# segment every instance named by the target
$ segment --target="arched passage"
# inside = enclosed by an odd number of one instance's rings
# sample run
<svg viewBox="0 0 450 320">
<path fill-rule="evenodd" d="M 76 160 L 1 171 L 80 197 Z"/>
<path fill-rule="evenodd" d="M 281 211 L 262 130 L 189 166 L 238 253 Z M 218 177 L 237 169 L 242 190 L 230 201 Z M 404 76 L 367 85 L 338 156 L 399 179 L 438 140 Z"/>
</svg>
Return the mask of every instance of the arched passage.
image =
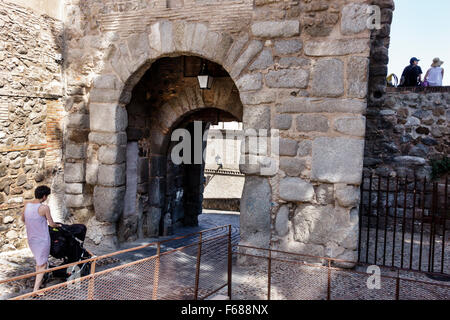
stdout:
<svg viewBox="0 0 450 320">
<path fill-rule="evenodd" d="M 175 227 L 183 225 L 191 226 L 197 224 L 197 217 L 202 211 L 203 178 L 204 162 L 202 156 L 206 147 L 203 137 L 210 124 L 216 124 L 220 121 L 242 121 L 243 108 L 235 84 L 224 69 L 219 65 L 195 56 L 164 57 L 154 62 L 132 90 L 130 102 L 125 107 L 128 122 L 126 130 L 126 146 L 116 151 L 126 153 L 125 169 L 126 173 L 124 192 L 123 215 L 119 214 L 118 225 L 119 240 L 123 241 L 142 236 L 154 236 L 170 234 Z M 172 160 L 172 151 L 178 143 L 186 143 L 185 139 L 172 138 L 177 130 L 183 130 L 190 135 L 190 155 L 188 161 L 183 157 L 183 164 Z M 202 63 L 206 63 L 209 73 L 214 79 L 211 90 L 200 90 L 196 76 L 200 71 Z"/>
</svg>

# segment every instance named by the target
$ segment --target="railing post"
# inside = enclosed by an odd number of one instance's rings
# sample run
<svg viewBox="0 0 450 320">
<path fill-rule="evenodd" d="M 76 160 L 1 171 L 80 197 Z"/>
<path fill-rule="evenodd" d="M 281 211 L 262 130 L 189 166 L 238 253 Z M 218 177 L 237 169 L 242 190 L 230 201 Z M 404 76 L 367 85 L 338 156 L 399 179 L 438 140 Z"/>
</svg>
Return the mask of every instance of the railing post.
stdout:
<svg viewBox="0 0 450 320">
<path fill-rule="evenodd" d="M 195 283 L 194 296 L 194 300 L 198 300 L 199 279 L 200 271 L 201 256 L 202 246 L 202 233 L 199 234 L 199 239 L 197 257 L 196 270 Z"/>
<path fill-rule="evenodd" d="M 227 259 L 228 265 L 228 279 L 227 277 L 228 283 L 228 294 L 230 301 L 232 298 L 232 238 L 231 225 L 229 225 L 228 228 L 228 261 Z"/>
<path fill-rule="evenodd" d="M 271 259 L 271 251 L 269 247 L 268 256 L 268 300 L 271 300 Z"/>
<path fill-rule="evenodd" d="M 89 281 L 88 290 L 88 300 L 93 300 L 94 296 L 94 290 L 95 280 L 94 276 L 96 267 L 96 260 L 93 260 L 91 264 L 90 273 L 91 277 Z"/>
<path fill-rule="evenodd" d="M 154 282 L 153 289 L 152 300 L 157 300 L 158 291 L 159 281 L 159 276 L 161 249 L 161 244 L 159 241 L 157 244 L 157 255 L 155 268 L 153 282 Z"/>
<path fill-rule="evenodd" d="M 397 271 L 396 285 L 395 300 L 399 300 L 399 294 L 400 284 L 400 280 L 399 271 Z"/>
<path fill-rule="evenodd" d="M 331 298 L 331 260 L 328 260 L 328 268 L 327 266 L 328 272 L 327 289 L 327 300 L 329 301 Z"/>
</svg>

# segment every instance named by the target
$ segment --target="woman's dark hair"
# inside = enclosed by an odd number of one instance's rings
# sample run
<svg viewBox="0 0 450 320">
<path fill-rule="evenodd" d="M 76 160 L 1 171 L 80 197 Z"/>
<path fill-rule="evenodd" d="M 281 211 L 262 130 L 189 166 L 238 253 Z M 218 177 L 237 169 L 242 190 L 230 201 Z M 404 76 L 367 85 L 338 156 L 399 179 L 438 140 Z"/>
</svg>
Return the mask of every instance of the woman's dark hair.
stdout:
<svg viewBox="0 0 450 320">
<path fill-rule="evenodd" d="M 35 198 L 37 199 L 41 199 L 45 196 L 47 196 L 51 194 L 51 189 L 49 187 L 45 186 L 40 186 L 35 189 Z"/>
</svg>

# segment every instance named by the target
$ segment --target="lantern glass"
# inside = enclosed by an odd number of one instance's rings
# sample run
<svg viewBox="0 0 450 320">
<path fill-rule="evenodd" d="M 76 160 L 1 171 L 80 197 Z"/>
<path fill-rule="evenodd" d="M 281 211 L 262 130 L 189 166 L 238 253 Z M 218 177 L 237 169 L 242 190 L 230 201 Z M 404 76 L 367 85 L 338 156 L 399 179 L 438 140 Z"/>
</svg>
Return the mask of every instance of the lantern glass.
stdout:
<svg viewBox="0 0 450 320">
<path fill-rule="evenodd" d="M 213 79 L 214 78 L 208 75 L 199 75 L 198 77 L 199 85 L 201 89 L 211 89 Z"/>
</svg>

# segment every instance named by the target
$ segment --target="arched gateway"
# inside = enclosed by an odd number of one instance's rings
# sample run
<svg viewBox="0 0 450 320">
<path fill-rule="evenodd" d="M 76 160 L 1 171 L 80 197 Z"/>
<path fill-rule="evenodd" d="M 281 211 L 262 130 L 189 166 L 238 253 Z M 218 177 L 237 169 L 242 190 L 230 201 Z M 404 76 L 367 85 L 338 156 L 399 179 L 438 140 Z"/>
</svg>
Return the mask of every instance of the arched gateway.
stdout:
<svg viewBox="0 0 450 320">
<path fill-rule="evenodd" d="M 169 213 L 176 217 L 171 200 L 168 184 L 172 168 L 167 156 L 171 146 L 168 139 L 175 128 L 188 128 L 194 119 L 213 124 L 215 116 L 242 120 L 248 140 L 261 129 L 272 137 L 278 137 L 279 152 L 273 152 L 277 148 L 274 144 L 269 152 L 262 154 L 250 146 L 242 151 L 245 162 L 239 166 L 246 180 L 241 201 L 241 242 L 250 245 L 274 248 L 351 260 L 356 257 L 358 226 L 358 191 L 361 180 L 365 125 L 366 93 L 369 50 L 369 31 L 357 30 L 357 36 L 320 40 L 308 34 L 300 36 L 300 19 L 266 21 L 260 18 L 241 28 L 239 32 L 220 31 L 219 25 L 170 19 L 152 23 L 142 32 L 114 32 L 106 30 L 97 44 L 100 59 L 88 95 L 88 109 L 72 108 L 67 116 L 65 164 L 66 204 L 74 217 L 85 217 L 89 230 L 88 238 L 98 244 L 113 246 L 135 235 L 157 235 L 164 228 L 163 217 Z M 202 59 L 225 74 L 214 81 L 212 90 L 200 91 L 195 78 L 186 77 L 184 71 Z M 190 201 L 192 207 L 179 216 L 190 220 L 187 211 L 198 212 L 198 203 Z M 351 86 L 347 86 L 347 79 L 358 79 Z M 198 194 L 190 195 L 198 200 Z"/>
</svg>

